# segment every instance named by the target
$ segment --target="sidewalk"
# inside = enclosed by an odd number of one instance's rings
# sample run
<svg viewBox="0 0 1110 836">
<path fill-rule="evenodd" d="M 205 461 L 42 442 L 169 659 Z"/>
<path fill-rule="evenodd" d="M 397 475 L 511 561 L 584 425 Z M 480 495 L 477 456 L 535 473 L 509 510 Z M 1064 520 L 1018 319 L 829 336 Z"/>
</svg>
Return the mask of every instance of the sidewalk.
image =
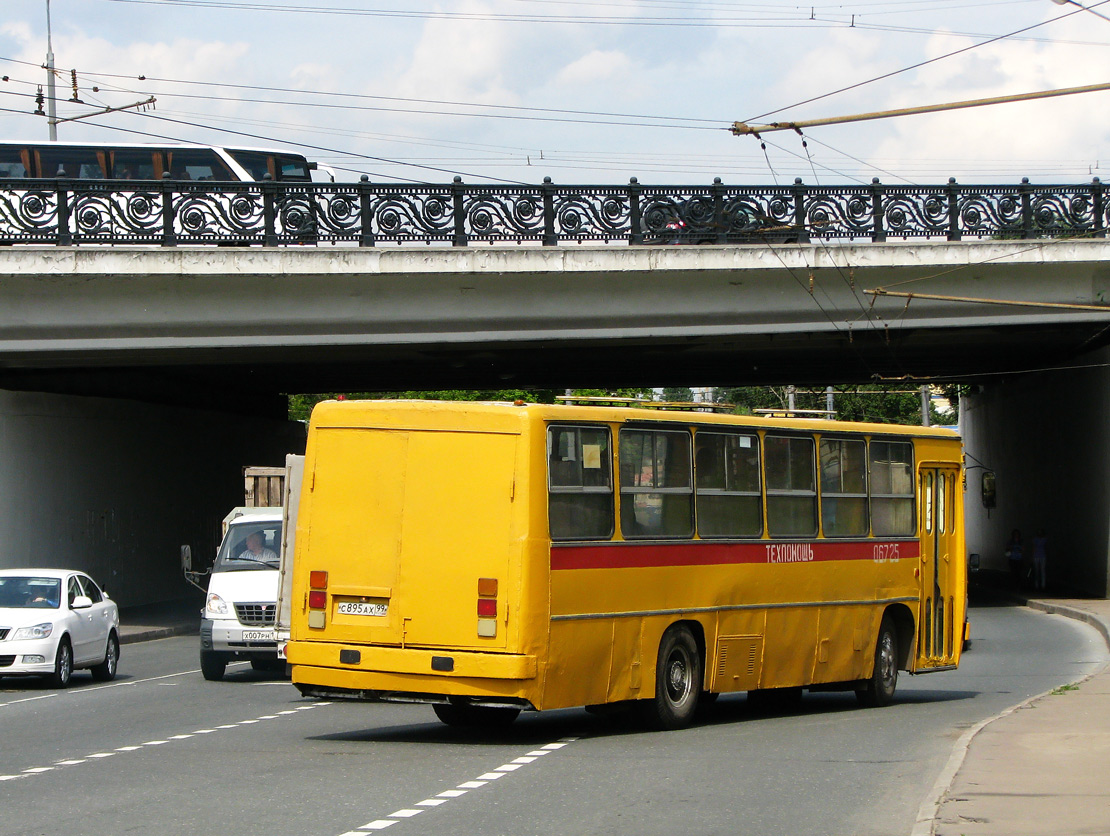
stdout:
<svg viewBox="0 0 1110 836">
<path fill-rule="evenodd" d="M 199 599 L 193 600 L 171 602 L 134 607 L 120 608 L 120 643 L 125 644 L 180 635 L 199 635 L 200 613 L 203 601 Z"/>
<path fill-rule="evenodd" d="M 970 730 L 959 742 L 950 767 L 956 769 L 931 821 L 923 818 L 915 831 L 940 836 L 1075 836 L 1110 833 L 1110 667 L 1085 679 L 1032 699 Z M 1028 607 L 1092 623 L 1110 646 L 1110 601 L 1100 599 L 1028 599 Z"/>
</svg>

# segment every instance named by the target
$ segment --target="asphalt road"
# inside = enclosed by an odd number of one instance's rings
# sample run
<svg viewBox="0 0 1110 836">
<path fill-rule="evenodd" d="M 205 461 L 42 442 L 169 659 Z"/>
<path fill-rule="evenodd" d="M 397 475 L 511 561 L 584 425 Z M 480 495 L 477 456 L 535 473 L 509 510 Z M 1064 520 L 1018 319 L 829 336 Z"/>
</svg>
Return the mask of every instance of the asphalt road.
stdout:
<svg viewBox="0 0 1110 836">
<path fill-rule="evenodd" d="M 427 707 L 306 701 L 283 679 L 255 672 L 245 665 L 231 666 L 225 682 L 204 682 L 197 667 L 197 639 L 185 637 L 124 646 L 118 680 L 98 685 L 84 671 L 61 693 L 25 680 L 0 679 L 0 836 L 210 833 L 321 836 L 388 831 L 393 836 L 564 836 L 568 834 L 830 834 L 909 834 L 918 810 L 964 728 L 1038 693 L 1085 675 L 1106 657 L 1105 645 L 1092 629 L 1057 616 L 1004 607 L 973 609 L 974 646 L 958 672 L 900 678 L 898 702 L 884 709 L 858 709 L 851 694 L 812 694 L 793 712 L 775 716 L 753 714 L 742 695 L 723 697 L 688 731 L 654 733 L 600 719 L 578 710 L 524 715 L 506 732 L 478 734 L 446 729 Z"/>
</svg>

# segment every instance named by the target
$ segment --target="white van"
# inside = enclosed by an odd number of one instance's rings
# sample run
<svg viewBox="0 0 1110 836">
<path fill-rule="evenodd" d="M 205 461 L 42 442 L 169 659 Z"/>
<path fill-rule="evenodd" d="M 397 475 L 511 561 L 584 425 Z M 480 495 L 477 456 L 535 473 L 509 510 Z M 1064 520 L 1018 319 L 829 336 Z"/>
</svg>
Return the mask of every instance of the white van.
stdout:
<svg viewBox="0 0 1110 836">
<path fill-rule="evenodd" d="M 279 659 L 275 634 L 275 617 L 279 578 L 279 559 L 282 546 L 283 511 L 281 507 L 240 507 L 231 512 L 225 522 L 225 534 L 209 579 L 201 625 L 200 663 L 204 679 L 221 680 L 229 661 L 248 659 L 256 670 L 284 670 L 284 660 Z"/>
</svg>

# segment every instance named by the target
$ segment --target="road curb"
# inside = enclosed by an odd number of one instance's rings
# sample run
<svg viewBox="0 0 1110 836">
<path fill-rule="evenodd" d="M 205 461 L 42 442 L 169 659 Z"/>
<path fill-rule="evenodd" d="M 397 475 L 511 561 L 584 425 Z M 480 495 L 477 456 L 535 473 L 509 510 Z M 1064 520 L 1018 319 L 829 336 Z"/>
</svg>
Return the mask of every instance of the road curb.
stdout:
<svg viewBox="0 0 1110 836">
<path fill-rule="evenodd" d="M 197 633 L 199 628 L 195 625 L 178 625 L 167 627 L 145 628 L 129 632 L 121 633 L 119 641 L 121 645 L 141 642 L 170 637 Z"/>
<path fill-rule="evenodd" d="M 1025 603 L 1029 608 L 1051 614 L 1058 614 L 1087 623 L 1096 629 L 1110 648 L 1110 627 L 1101 619 L 1089 611 L 1041 600 L 1030 600 Z"/>
<path fill-rule="evenodd" d="M 981 731 L 993 723 L 1035 703 L 1053 693 L 1054 688 L 1028 698 L 1022 702 L 980 722 L 963 733 L 954 746 L 952 754 L 919 809 L 917 819 L 909 836 L 934 836 L 939 810 L 955 778 L 963 764 L 972 741 Z M 1024 601 L 1026 607 L 1049 614 L 1057 614 L 1087 623 L 1096 628 L 1110 649 L 1110 631 L 1106 623 L 1090 612 L 1039 600 Z M 1106 670 L 1108 665 L 1069 684 L 1080 685 Z"/>
</svg>

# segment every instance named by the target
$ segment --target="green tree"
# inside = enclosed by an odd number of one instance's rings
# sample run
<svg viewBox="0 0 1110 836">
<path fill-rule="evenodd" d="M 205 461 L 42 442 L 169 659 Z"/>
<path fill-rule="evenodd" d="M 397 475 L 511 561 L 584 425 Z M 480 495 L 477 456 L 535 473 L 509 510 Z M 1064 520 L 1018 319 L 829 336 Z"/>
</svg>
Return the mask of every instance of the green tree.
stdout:
<svg viewBox="0 0 1110 836">
<path fill-rule="evenodd" d="M 693 401 L 693 394 L 691 388 L 673 387 L 669 387 L 662 390 L 662 399 L 667 402 L 687 403 Z"/>
<path fill-rule="evenodd" d="M 536 403 L 554 403 L 556 397 L 565 394 L 567 390 L 534 390 L 509 389 L 505 390 L 433 390 L 390 392 L 372 392 L 293 394 L 287 395 L 289 420 L 307 421 L 314 406 L 324 400 L 344 399 L 348 400 L 411 399 L 450 401 L 505 402 L 522 401 Z M 646 389 L 577 389 L 569 391 L 572 396 L 651 398 L 651 391 Z"/>
<path fill-rule="evenodd" d="M 835 386 L 833 390 L 835 416 L 836 420 L 921 425 L 921 403 L 920 390 L 903 383 L 890 385 L 849 385 Z M 716 390 L 718 402 L 733 404 L 738 414 L 753 414 L 756 409 L 787 410 L 789 401 L 786 387 L 740 387 Z M 823 389 L 799 387 L 795 394 L 795 410 L 825 410 L 827 405 L 826 393 Z M 956 424 L 957 387 L 942 389 L 952 403 L 953 410 L 939 414 L 931 403 L 930 424 Z"/>
</svg>

